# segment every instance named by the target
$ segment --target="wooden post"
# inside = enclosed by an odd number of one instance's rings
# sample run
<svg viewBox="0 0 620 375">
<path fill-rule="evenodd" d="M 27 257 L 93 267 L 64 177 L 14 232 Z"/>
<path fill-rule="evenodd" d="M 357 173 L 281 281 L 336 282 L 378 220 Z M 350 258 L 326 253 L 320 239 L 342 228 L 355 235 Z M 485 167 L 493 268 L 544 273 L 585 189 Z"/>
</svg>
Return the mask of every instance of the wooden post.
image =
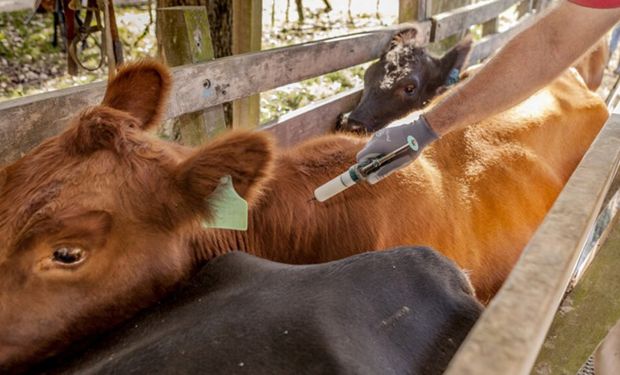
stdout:
<svg viewBox="0 0 620 375">
<path fill-rule="evenodd" d="M 261 50 L 262 18 L 262 0 L 233 0 L 233 21 L 232 50 L 233 54 L 237 54 Z M 259 125 L 260 117 L 260 95 L 256 95 L 245 98 L 233 102 L 233 117 L 232 128 L 255 128 Z"/>
<path fill-rule="evenodd" d="M 157 11 L 157 22 L 156 27 L 159 52 L 165 62 L 170 66 L 175 66 L 203 62 L 214 59 L 213 48 L 210 33 L 207 11 L 204 6 L 180 6 L 160 8 Z M 173 120 L 173 124 L 165 128 L 170 129 L 163 132 L 164 135 L 183 144 L 195 146 L 201 144 L 208 138 L 220 133 L 226 129 L 223 107 L 219 105 L 204 110 L 183 115 Z M 209 82 L 205 82 L 205 93 L 209 92 Z"/>
<path fill-rule="evenodd" d="M 496 33 L 498 28 L 498 19 L 494 18 L 482 24 L 482 37 L 492 34 Z"/>
<path fill-rule="evenodd" d="M 549 1 L 547 0 L 534 0 L 533 3 L 533 8 L 536 9 L 536 12 L 539 12 L 549 5 Z"/>
<path fill-rule="evenodd" d="M 518 12 L 518 17 L 519 19 L 532 10 L 534 0 L 523 0 L 518 6 L 517 10 Z"/>
<path fill-rule="evenodd" d="M 492 34 L 496 33 L 498 29 L 498 25 L 499 17 L 496 17 L 482 24 L 482 37 Z"/>
<path fill-rule="evenodd" d="M 430 0 L 399 0 L 399 23 L 417 21 L 426 19 L 429 15 L 430 11 Z M 429 8 L 426 8 L 428 4 Z"/>
</svg>

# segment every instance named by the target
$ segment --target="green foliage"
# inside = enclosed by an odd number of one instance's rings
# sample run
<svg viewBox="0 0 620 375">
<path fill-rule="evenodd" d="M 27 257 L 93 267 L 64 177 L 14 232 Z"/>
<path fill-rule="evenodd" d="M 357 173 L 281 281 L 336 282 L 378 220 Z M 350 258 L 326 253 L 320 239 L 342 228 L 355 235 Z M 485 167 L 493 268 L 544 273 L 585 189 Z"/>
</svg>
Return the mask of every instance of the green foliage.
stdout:
<svg viewBox="0 0 620 375">
<path fill-rule="evenodd" d="M 24 59 L 29 62 L 34 59 L 39 59 L 45 54 L 55 53 L 60 52 L 59 48 L 53 47 L 50 42 L 53 31 L 53 21 L 51 17 L 46 17 L 37 14 L 27 24 L 26 21 L 30 15 L 31 11 L 18 11 L 9 13 L 0 13 L 0 56 L 9 59 Z"/>
<path fill-rule="evenodd" d="M 315 101 L 327 98 L 335 94 L 363 84 L 363 75 L 365 70 L 369 63 L 353 67 L 285 86 L 277 89 L 265 92 L 261 94 L 261 114 L 260 119 L 261 123 L 270 121 L 285 113 L 305 106 Z"/>
<path fill-rule="evenodd" d="M 75 86 L 104 79 L 108 76 L 106 67 L 92 72 L 81 70 L 78 76 L 73 77 L 66 74 L 66 56 L 63 45 L 56 47 L 52 46 L 53 18 L 52 14 L 35 14 L 29 23 L 25 23 L 31 11 L 16 11 L 18 12 L 0 13 L 0 101 L 16 97 L 35 94 L 41 92 Z M 116 12 L 119 35 L 123 44 L 124 59 L 130 60 L 146 56 L 155 56 L 156 46 L 154 35 L 154 23 L 149 23 L 150 18 L 145 9 L 138 7 L 117 7 Z M 99 33 L 88 38 L 86 43 L 80 46 L 79 54 L 84 66 L 96 67 L 102 57 L 98 45 L 102 42 Z M 62 38 L 59 43 L 63 43 Z"/>
</svg>

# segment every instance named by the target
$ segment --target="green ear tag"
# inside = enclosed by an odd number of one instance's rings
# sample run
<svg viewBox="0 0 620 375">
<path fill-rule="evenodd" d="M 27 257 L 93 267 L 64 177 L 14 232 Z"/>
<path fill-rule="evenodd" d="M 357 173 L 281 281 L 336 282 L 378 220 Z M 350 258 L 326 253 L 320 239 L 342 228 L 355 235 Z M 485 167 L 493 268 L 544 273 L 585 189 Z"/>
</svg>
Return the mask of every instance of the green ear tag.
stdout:
<svg viewBox="0 0 620 375">
<path fill-rule="evenodd" d="M 235 190 L 230 175 L 220 178 L 220 183 L 212 195 L 208 200 L 213 212 L 213 219 L 208 222 L 203 220 L 203 227 L 208 228 L 226 229 L 246 231 L 248 227 L 248 204 Z"/>
</svg>

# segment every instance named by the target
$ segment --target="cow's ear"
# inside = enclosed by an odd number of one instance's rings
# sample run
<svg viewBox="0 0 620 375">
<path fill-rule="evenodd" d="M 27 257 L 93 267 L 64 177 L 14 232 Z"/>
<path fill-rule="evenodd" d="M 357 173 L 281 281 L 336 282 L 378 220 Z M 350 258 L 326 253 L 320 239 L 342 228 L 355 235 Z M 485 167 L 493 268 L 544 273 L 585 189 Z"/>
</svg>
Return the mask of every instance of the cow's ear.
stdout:
<svg viewBox="0 0 620 375">
<path fill-rule="evenodd" d="M 416 38 L 418 34 L 418 28 L 412 27 L 407 29 L 400 31 L 394 35 L 392 39 L 388 48 L 388 51 L 400 46 L 413 45 L 416 43 Z"/>
<path fill-rule="evenodd" d="M 224 176 L 231 175 L 234 188 L 243 198 L 251 203 L 260 195 L 265 182 L 271 175 L 273 160 L 273 143 L 270 136 L 262 132 L 233 131 L 203 146 L 190 157 L 179 165 L 176 172 L 176 179 L 183 195 L 192 201 L 188 202 L 194 206 L 199 206 L 216 188 Z"/>
<path fill-rule="evenodd" d="M 462 71 L 468 59 L 471 52 L 473 42 L 471 36 L 468 35 L 456 44 L 456 45 L 440 58 L 440 64 L 441 74 L 445 81 L 448 77 L 450 73 L 454 68 L 455 70 Z"/>
<path fill-rule="evenodd" d="M 434 95 L 439 95 L 443 93 L 460 80 L 460 74 L 467 63 L 472 47 L 473 42 L 470 35 L 468 35 L 460 41 L 440 58 L 433 58 L 437 72 L 428 84 L 427 88 L 430 92 L 434 91 Z"/>
<path fill-rule="evenodd" d="M 109 107 L 129 113 L 138 120 L 142 129 L 147 129 L 158 124 L 165 110 L 166 103 L 172 83 L 171 73 L 166 66 L 152 59 L 125 64 L 121 67 L 112 81 L 108 84 L 102 104 Z"/>
</svg>

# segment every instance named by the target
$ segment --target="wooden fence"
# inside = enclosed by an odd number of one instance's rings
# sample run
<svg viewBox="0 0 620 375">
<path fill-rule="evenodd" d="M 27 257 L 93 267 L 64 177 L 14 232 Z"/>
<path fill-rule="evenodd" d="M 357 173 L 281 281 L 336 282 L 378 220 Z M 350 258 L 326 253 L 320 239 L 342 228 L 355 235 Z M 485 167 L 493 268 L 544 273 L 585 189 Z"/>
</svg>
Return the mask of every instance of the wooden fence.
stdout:
<svg viewBox="0 0 620 375">
<path fill-rule="evenodd" d="M 187 65 L 173 68 L 174 84 L 167 118 L 172 118 L 299 81 L 367 62 L 379 57 L 397 31 L 412 25 L 400 25 L 375 31 L 359 33 L 286 47 L 228 57 L 203 63 Z M 0 103 L 0 144 L 4 147 L 0 152 L 0 165 L 14 160 L 30 150 L 44 139 L 58 133 L 65 125 L 68 118 L 81 108 L 98 103 L 102 98 L 105 87 L 104 83 L 95 83 L 17 99 Z M 307 123 L 319 113 L 323 114 L 322 121 L 313 129 L 308 129 L 299 134 L 305 137 L 323 133 L 334 124 L 337 114 L 351 109 L 362 88 L 358 88 L 347 95 L 338 95 L 317 105 L 296 111 L 267 126 L 271 132 L 288 135 L 279 141 L 286 146 L 302 140 L 290 134 L 296 133 L 282 128 Z M 419 30 L 418 41 L 423 45 L 440 39 L 432 37 L 439 30 L 456 30 L 453 25 L 458 24 L 462 29 L 491 18 L 490 9 L 497 13 L 519 1 L 493 0 L 483 2 L 465 11 L 443 13 L 414 23 Z M 522 22 L 507 32 L 487 36 L 476 45 L 472 53 L 472 61 L 483 59 L 499 48 L 510 36 L 524 26 Z M 483 12 L 485 17 L 472 16 L 478 12 Z"/>
<path fill-rule="evenodd" d="M 616 173 L 620 155 L 620 114 L 614 114 L 588 152 L 529 244 L 508 280 L 489 306 L 452 362 L 447 374 L 525 374 L 531 370 L 569 282 L 577 260 Z M 367 62 L 379 57 L 396 31 L 411 26 L 402 24 L 394 27 L 258 52 L 245 54 L 173 68 L 174 84 L 167 118 L 173 118 L 284 85 Z M 471 62 L 482 60 L 498 49 L 513 35 L 521 30 L 548 1 L 488 0 L 429 16 L 431 0 L 401 0 L 401 20 L 416 20 L 420 45 L 438 41 L 478 24 L 483 24 L 487 33 L 474 47 Z M 104 91 L 104 84 L 96 83 L 0 103 L 0 165 L 15 160 L 47 138 L 60 132 L 69 117 L 82 107 L 99 103 Z M 289 145 L 331 130 L 338 114 L 351 110 L 360 98 L 361 88 L 356 88 L 290 113 L 264 126 L 262 130 L 274 133 L 282 145 Z M 501 33 L 497 33 L 497 16 L 508 8 L 518 4 L 522 17 L 516 25 Z"/>
</svg>

